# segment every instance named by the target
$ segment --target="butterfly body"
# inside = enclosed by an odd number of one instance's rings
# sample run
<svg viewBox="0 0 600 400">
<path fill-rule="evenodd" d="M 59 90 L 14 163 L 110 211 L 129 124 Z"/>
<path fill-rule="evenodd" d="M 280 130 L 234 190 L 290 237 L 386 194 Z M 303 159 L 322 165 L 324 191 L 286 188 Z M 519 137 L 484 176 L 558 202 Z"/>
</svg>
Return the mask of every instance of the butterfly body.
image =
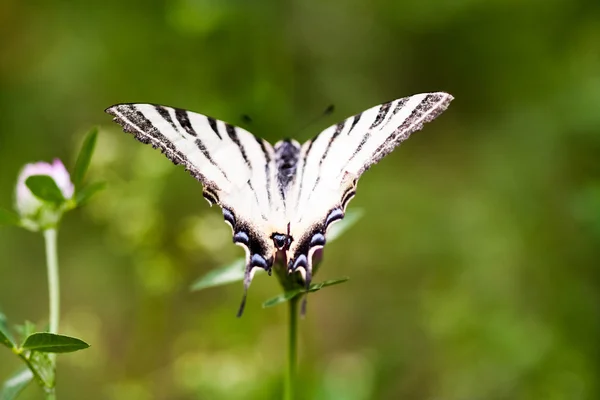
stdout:
<svg viewBox="0 0 600 400">
<path fill-rule="evenodd" d="M 328 227 L 343 218 L 348 204 L 355 194 L 358 180 L 363 172 L 391 151 L 414 132 L 443 112 L 453 98 L 445 92 L 420 94 L 395 100 L 369 109 L 328 128 L 302 145 L 293 139 L 280 140 L 274 146 L 243 129 L 206 116 L 181 109 L 149 104 L 118 104 L 105 110 L 128 132 L 133 134 L 139 140 L 159 148 L 176 164 L 183 164 L 192 175 L 203 184 L 203 196 L 211 204 L 217 204 L 222 208 L 224 220 L 232 227 L 234 243 L 244 248 L 246 255 L 245 293 L 257 269 L 263 269 L 270 273 L 275 261 L 281 261 L 290 273 L 299 272 L 307 288 L 311 282 L 313 256 L 325 246 Z M 245 303 L 245 294 L 240 313 Z"/>
</svg>

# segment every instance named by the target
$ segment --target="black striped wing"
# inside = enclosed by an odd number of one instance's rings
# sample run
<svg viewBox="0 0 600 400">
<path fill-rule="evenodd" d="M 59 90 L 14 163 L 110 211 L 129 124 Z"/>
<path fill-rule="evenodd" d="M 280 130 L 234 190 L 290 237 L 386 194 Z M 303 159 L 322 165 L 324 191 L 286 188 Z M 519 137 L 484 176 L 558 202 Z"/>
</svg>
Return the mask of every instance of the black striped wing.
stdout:
<svg viewBox="0 0 600 400">
<path fill-rule="evenodd" d="M 206 116 L 180 109 L 148 104 L 119 104 L 105 110 L 127 131 L 141 141 L 159 149 L 176 164 L 181 164 L 204 185 L 204 197 L 211 203 L 217 203 L 223 210 L 224 217 L 233 229 L 234 242 L 246 250 L 245 293 L 257 267 L 270 271 L 277 251 L 274 240 L 289 238 L 292 242 L 278 249 L 284 251 L 290 273 L 299 271 L 308 287 L 312 277 L 312 259 L 314 252 L 325 245 L 327 229 L 333 223 L 343 218 L 347 205 L 355 194 L 357 182 L 363 172 L 391 151 L 414 132 L 443 112 L 453 98 L 446 92 L 420 94 L 386 103 L 367 110 L 325 130 L 313 139 L 301 146 L 294 140 L 279 141 L 274 147 L 244 130 Z M 238 316 L 243 311 L 245 295 Z"/>
<path fill-rule="evenodd" d="M 294 211 L 288 214 L 292 235 L 294 239 L 288 252 L 288 268 L 293 271 L 300 271 L 309 285 L 312 273 L 312 257 L 315 251 L 323 247 L 325 243 L 327 228 L 334 222 L 343 218 L 346 207 L 355 194 L 357 182 L 362 173 L 389 153 L 412 133 L 422 128 L 423 124 L 434 119 L 447 108 L 453 97 L 446 92 L 420 94 L 395 100 L 369 109 L 325 130 L 313 139 L 305 143 L 301 148 L 296 169 L 296 177 L 289 197 L 295 200 L 293 204 L 287 204 L 288 209 Z"/>
<path fill-rule="evenodd" d="M 245 287 L 249 285 L 256 267 L 271 271 L 275 249 L 271 238 L 273 219 L 282 212 L 283 206 L 279 191 L 273 189 L 276 178 L 274 151 L 269 143 L 240 128 L 206 116 L 180 109 L 148 104 L 119 104 L 108 108 L 106 112 L 114 116 L 114 120 L 140 141 L 159 149 L 176 164 L 183 164 L 192 175 L 203 184 L 203 195 L 211 204 L 216 203 L 222 208 L 225 220 L 232 227 L 234 242 L 245 249 L 247 265 Z"/>
</svg>

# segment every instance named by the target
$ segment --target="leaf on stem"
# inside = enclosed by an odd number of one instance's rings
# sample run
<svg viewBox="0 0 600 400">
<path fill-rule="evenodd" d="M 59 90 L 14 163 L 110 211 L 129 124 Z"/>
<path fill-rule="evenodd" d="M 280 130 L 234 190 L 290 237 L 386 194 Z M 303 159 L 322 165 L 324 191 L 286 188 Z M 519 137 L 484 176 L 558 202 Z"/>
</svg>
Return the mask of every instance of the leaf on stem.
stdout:
<svg viewBox="0 0 600 400">
<path fill-rule="evenodd" d="M 8 328 L 6 318 L 4 314 L 0 313 L 0 343 L 11 349 L 15 347 L 14 340 Z"/>
<path fill-rule="evenodd" d="M 326 235 L 327 243 L 330 243 L 338 238 L 350 228 L 360 220 L 364 213 L 363 209 L 351 209 L 346 212 L 344 218 L 338 222 L 332 224 Z"/>
<path fill-rule="evenodd" d="M 300 295 L 306 292 L 304 289 L 299 288 L 299 289 L 290 290 L 283 293 L 268 300 L 263 303 L 263 308 L 268 308 L 288 301 L 299 295 Z M 308 292 L 315 292 L 320 290 L 325 287 L 334 285 L 342 283 L 348 281 L 350 277 L 343 277 L 338 279 L 328 280 L 323 282 L 315 283 L 311 284 Z"/>
<path fill-rule="evenodd" d="M 37 332 L 28 336 L 22 346 L 23 349 L 39 352 L 48 353 L 67 353 L 85 349 L 91 346 L 87 343 L 77 338 L 61 335 L 44 332 Z"/>
<path fill-rule="evenodd" d="M 17 214 L 5 209 L 1 208 L 0 209 L 0 225 L 19 225 L 20 223 L 20 219 L 18 215 Z"/>
<path fill-rule="evenodd" d="M 72 181 L 77 191 L 79 190 L 90 164 L 91 159 L 93 154 L 97 139 L 98 129 L 97 127 L 93 127 L 88 133 L 85 138 L 81 149 L 78 155 L 74 168 L 72 175 Z"/>
<path fill-rule="evenodd" d="M 106 189 L 106 182 L 102 181 L 100 182 L 96 182 L 89 185 L 77 191 L 75 197 L 76 202 L 77 206 L 81 206 L 85 204 L 97 193 L 102 190 Z"/>
<path fill-rule="evenodd" d="M 35 351 L 32 351 L 28 359 L 28 365 L 32 370 L 35 379 L 42 387 L 49 388 L 53 388 L 55 385 L 55 361 L 51 358 L 49 354 Z"/>
<path fill-rule="evenodd" d="M 243 281 L 244 275 L 245 259 L 238 259 L 226 266 L 212 270 L 192 284 L 190 288 L 191 291 L 199 291 L 211 287 L 215 287 L 239 281 Z"/>
<path fill-rule="evenodd" d="M 15 374 L 5 381 L 0 392 L 0 400 L 12 400 L 16 399 L 23 389 L 31 382 L 33 378 L 33 374 L 31 370 L 24 368 Z"/>
<path fill-rule="evenodd" d="M 65 201 L 62 191 L 59 188 L 53 178 L 47 175 L 32 175 L 26 179 L 26 184 L 32 193 L 41 200 L 58 205 Z"/>
</svg>

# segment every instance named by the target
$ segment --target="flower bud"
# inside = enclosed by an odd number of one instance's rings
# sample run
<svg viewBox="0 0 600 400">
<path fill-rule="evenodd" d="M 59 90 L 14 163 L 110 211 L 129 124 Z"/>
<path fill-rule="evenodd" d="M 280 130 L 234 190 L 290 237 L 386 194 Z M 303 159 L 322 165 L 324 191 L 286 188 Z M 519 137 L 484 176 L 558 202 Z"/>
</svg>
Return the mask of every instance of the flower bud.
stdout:
<svg viewBox="0 0 600 400">
<path fill-rule="evenodd" d="M 47 204 L 35 196 L 26 185 L 26 181 L 30 176 L 39 175 L 46 175 L 51 177 L 61 191 L 65 199 L 71 199 L 74 193 L 74 186 L 70 179 L 70 175 L 63 164 L 59 159 L 55 159 L 52 164 L 44 162 L 40 162 L 28 164 L 23 168 L 19 175 L 16 189 L 15 202 L 15 208 L 24 220 L 28 220 L 28 224 L 30 228 L 34 229 L 38 226 L 47 223 L 57 223 L 62 214 L 62 210 L 50 210 Z"/>
</svg>

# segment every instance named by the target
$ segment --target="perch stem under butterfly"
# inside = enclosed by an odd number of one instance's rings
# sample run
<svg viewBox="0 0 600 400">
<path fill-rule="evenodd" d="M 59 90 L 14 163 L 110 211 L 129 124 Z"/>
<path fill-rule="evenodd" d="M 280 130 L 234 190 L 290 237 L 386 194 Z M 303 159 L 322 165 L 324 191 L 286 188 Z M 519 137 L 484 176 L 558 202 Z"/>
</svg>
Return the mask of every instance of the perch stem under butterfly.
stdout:
<svg viewBox="0 0 600 400">
<path fill-rule="evenodd" d="M 299 297 L 290 298 L 288 309 L 289 315 L 289 327 L 288 350 L 288 354 L 287 367 L 284 384 L 284 400 L 293 400 L 295 396 L 296 371 L 297 363 L 297 319 L 298 312 L 297 308 Z"/>
</svg>

